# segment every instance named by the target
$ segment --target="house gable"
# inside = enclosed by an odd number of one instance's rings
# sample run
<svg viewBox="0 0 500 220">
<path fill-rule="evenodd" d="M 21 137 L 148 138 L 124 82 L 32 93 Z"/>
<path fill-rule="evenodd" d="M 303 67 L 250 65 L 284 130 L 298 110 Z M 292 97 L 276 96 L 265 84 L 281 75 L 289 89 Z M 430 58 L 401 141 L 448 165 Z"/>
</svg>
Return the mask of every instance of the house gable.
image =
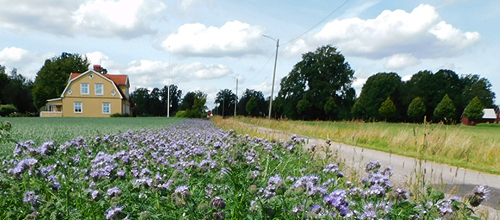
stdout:
<svg viewBox="0 0 500 220">
<path fill-rule="evenodd" d="M 76 73 L 70 74 L 70 79 L 61 96 L 62 99 L 68 95 L 75 96 L 80 96 L 80 85 L 77 83 L 81 81 L 81 82 L 102 81 L 107 82 L 104 88 L 108 88 L 111 87 L 112 89 L 109 93 L 105 91 L 103 96 L 108 98 L 110 93 L 112 97 L 118 95 L 119 99 L 124 99 L 125 97 L 123 93 L 113 80 L 99 73 L 92 70 L 89 70 L 80 74 Z M 94 84 L 89 83 L 89 96 L 92 97 L 102 97 L 102 96 L 94 94 Z M 115 95 L 111 94 L 112 91 L 114 91 Z M 90 77 L 86 80 L 85 77 Z M 129 77 L 124 76 L 127 78 Z"/>
</svg>

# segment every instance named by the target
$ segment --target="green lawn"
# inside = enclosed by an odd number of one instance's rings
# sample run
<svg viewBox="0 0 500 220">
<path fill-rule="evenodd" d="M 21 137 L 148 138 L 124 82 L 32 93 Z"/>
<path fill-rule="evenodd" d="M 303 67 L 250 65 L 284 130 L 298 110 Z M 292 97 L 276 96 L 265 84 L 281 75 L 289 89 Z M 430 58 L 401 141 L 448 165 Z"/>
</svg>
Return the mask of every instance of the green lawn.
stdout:
<svg viewBox="0 0 500 220">
<path fill-rule="evenodd" d="M 271 120 L 240 117 L 236 119 L 242 122 L 289 132 L 326 140 L 328 138 L 333 141 L 391 153 L 424 159 L 496 174 L 500 174 L 500 127 L 496 125 L 466 126 L 460 125 L 393 123 L 385 123 L 381 122 L 375 123 L 353 122 L 298 121 L 280 120 Z"/>
<path fill-rule="evenodd" d="M 0 118 L 1 122 L 9 121 L 12 125 L 11 135 L 15 140 L 20 141 L 32 140 L 38 145 L 48 140 L 52 140 L 59 144 L 63 143 L 79 136 L 86 138 L 104 134 L 116 134 L 125 132 L 129 130 L 138 131 L 144 129 L 160 129 L 168 125 L 178 123 L 185 119 L 177 118 L 154 117 L 140 118 L 126 117 L 128 118 Z M 0 145 L 0 155 L 4 156 L 11 153 L 15 145 L 12 143 Z"/>
</svg>

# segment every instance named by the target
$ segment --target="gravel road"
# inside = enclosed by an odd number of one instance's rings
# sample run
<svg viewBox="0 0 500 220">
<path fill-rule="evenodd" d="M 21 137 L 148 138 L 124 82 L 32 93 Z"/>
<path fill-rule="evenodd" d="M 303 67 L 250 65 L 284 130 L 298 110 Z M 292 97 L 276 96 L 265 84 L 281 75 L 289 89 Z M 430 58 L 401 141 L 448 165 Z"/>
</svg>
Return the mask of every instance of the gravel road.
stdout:
<svg viewBox="0 0 500 220">
<path fill-rule="evenodd" d="M 483 173 L 458 167 L 453 167 L 443 164 L 397 155 L 387 153 L 344 144 L 331 142 L 330 149 L 337 153 L 339 159 L 347 166 L 353 169 L 358 169 L 371 160 L 377 160 L 381 162 L 383 167 L 389 165 L 393 169 L 394 173 L 391 179 L 395 185 L 414 182 L 417 175 L 419 180 L 443 189 L 447 194 L 461 197 L 469 193 L 478 185 L 486 185 L 491 191 L 490 198 L 484 205 L 480 206 L 480 210 L 486 210 L 489 214 L 489 219 L 500 219 L 500 176 Z M 305 140 L 307 149 L 313 146 L 321 147 L 327 147 L 326 140 L 315 139 L 299 135 L 297 137 Z M 283 132 L 247 124 L 246 125 L 254 128 L 263 133 L 275 133 L 293 135 L 292 133 Z"/>
</svg>

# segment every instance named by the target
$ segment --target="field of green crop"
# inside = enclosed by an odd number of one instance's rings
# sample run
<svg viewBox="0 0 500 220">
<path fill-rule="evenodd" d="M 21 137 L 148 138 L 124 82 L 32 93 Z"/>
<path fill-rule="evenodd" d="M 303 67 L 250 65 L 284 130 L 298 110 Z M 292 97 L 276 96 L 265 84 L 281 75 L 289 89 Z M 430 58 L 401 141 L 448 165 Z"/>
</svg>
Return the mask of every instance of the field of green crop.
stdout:
<svg viewBox="0 0 500 220">
<path fill-rule="evenodd" d="M 329 139 L 333 141 L 396 154 L 429 160 L 495 174 L 500 174 L 500 126 L 483 124 L 476 126 L 432 124 L 392 123 L 379 122 L 375 123 L 368 123 L 352 121 L 335 122 L 274 120 L 240 117 L 235 120 L 246 123 L 321 139 Z"/>
<path fill-rule="evenodd" d="M 43 144 L 36 144 L 32 141 L 18 142 L 14 149 L 0 164 L 0 219 L 204 219 L 208 220 L 229 219 L 442 219 L 488 219 L 488 213 L 480 213 L 478 206 L 489 197 L 490 191 L 486 186 L 479 186 L 462 198 L 450 196 L 425 185 L 411 188 L 393 185 L 390 179 L 394 171 L 376 161 L 371 161 L 355 173 L 344 171 L 344 165 L 337 162 L 336 153 L 327 151 L 326 158 L 317 158 L 303 147 L 304 140 L 294 136 L 289 140 L 274 141 L 221 129 L 208 120 L 188 119 L 170 126 L 164 126 L 180 121 L 177 119 L 151 118 L 103 119 L 12 119 L 14 139 L 35 139 Z M 3 138 L 10 128 L 1 123 Z M 83 136 L 66 141 L 78 135 Z M 43 142 L 52 139 L 57 142 Z"/>
<path fill-rule="evenodd" d="M 130 130 L 135 131 L 139 131 L 143 129 L 160 129 L 168 125 L 181 122 L 185 119 L 179 118 L 166 118 L 153 117 L 149 118 L 0 118 L 0 122 L 9 121 L 12 125 L 11 135 L 14 140 L 21 141 L 33 140 L 37 146 L 46 141 L 52 140 L 57 144 L 62 144 L 79 136 L 87 138 L 105 134 L 119 134 Z M 14 148 L 14 143 L 2 143 L 0 146 L 0 155 L 11 154 Z"/>
</svg>

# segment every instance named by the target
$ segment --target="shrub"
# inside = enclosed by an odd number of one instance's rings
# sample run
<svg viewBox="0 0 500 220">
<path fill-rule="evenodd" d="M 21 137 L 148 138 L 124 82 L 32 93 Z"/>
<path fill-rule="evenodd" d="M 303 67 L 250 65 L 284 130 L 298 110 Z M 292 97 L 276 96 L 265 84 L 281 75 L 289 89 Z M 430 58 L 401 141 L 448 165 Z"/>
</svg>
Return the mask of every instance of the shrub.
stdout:
<svg viewBox="0 0 500 220">
<path fill-rule="evenodd" d="M 1 107 L 0 108 L 0 116 L 4 117 L 9 115 L 10 114 L 18 111 L 18 110 L 14 105 L 10 104 L 6 105 L 5 105 Z"/>
<path fill-rule="evenodd" d="M 128 114 L 115 113 L 111 115 L 109 116 L 111 117 L 130 117 L 130 115 Z"/>
</svg>

